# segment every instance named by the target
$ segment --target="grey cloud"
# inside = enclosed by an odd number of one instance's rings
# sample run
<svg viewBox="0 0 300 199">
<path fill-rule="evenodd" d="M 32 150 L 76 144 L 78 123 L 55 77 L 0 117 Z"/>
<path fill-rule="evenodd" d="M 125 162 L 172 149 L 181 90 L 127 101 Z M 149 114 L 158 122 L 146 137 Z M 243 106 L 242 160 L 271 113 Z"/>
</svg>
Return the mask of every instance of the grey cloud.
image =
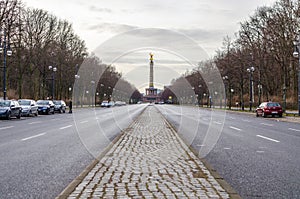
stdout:
<svg viewBox="0 0 300 199">
<path fill-rule="evenodd" d="M 95 30 L 101 32 L 106 31 L 114 33 L 118 33 L 125 32 L 138 28 L 137 26 L 133 26 L 125 24 L 108 23 L 102 23 L 100 24 L 94 25 L 89 27 L 89 30 Z"/>
<path fill-rule="evenodd" d="M 184 34 L 192 39 L 196 41 L 201 41 L 199 42 L 205 41 L 206 43 L 208 42 L 212 42 L 216 40 L 220 40 L 220 38 L 222 38 L 227 35 L 227 31 L 223 30 L 207 30 L 199 28 L 196 28 L 192 29 L 176 29 L 176 31 L 177 31 Z"/>
<path fill-rule="evenodd" d="M 89 7 L 89 10 L 93 12 L 108 13 L 112 13 L 112 10 L 108 8 L 100 8 L 93 5 Z"/>
</svg>

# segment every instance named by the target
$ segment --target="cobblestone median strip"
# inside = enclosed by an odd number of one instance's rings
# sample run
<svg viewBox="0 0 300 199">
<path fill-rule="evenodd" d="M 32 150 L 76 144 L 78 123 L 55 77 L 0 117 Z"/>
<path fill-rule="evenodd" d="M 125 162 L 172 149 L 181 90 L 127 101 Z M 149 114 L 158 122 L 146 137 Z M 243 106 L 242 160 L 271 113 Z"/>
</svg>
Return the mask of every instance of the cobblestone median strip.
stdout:
<svg viewBox="0 0 300 199">
<path fill-rule="evenodd" d="M 153 198 L 230 198 L 229 194 L 225 191 L 200 160 L 194 154 L 171 128 L 167 123 L 163 117 L 155 107 L 149 106 L 125 132 L 107 153 L 102 158 L 68 197 L 69 198 Z"/>
</svg>

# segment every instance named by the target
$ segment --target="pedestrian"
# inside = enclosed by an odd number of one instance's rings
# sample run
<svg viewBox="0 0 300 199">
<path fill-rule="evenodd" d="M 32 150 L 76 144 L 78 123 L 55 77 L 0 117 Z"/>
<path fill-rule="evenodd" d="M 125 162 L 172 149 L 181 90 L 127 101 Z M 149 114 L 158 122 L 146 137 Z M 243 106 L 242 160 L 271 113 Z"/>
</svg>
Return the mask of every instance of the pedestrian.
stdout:
<svg viewBox="0 0 300 199">
<path fill-rule="evenodd" d="M 72 100 L 70 100 L 69 103 L 69 113 L 72 113 Z"/>
</svg>

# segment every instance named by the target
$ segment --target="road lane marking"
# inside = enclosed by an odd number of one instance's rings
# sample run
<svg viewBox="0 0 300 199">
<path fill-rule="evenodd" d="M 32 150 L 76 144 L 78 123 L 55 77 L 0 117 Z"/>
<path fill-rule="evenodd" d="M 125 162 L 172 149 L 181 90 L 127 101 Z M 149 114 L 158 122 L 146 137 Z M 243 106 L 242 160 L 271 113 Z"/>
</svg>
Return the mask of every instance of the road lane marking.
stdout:
<svg viewBox="0 0 300 199">
<path fill-rule="evenodd" d="M 247 122 L 252 122 L 250 120 L 242 119 L 242 121 Z"/>
<path fill-rule="evenodd" d="M 32 124 L 36 124 L 41 123 L 41 121 L 37 121 L 35 122 L 27 123 L 31 125 Z"/>
<path fill-rule="evenodd" d="M 229 128 L 239 131 L 243 131 L 241 129 L 231 126 Z"/>
<path fill-rule="evenodd" d="M 228 117 L 231 119 L 235 120 L 235 118 L 233 117 Z"/>
<path fill-rule="evenodd" d="M 72 125 L 68 125 L 68 126 L 61 127 L 60 130 L 61 130 L 72 127 Z"/>
<path fill-rule="evenodd" d="M 273 126 L 273 124 L 261 123 L 259 124 L 267 126 Z"/>
<path fill-rule="evenodd" d="M 30 140 L 31 139 L 45 135 L 47 133 L 42 133 L 40 134 L 39 134 L 32 136 L 22 139 L 22 141 Z"/>
<path fill-rule="evenodd" d="M 255 135 L 258 137 L 271 141 L 278 143 L 280 142 L 280 141 L 267 137 L 260 135 Z"/>
<path fill-rule="evenodd" d="M 300 130 L 291 128 L 288 128 L 288 130 L 299 132 L 300 132 Z"/>
<path fill-rule="evenodd" d="M 221 124 L 223 123 L 215 121 L 213 122 L 216 124 L 222 125 Z"/>
<path fill-rule="evenodd" d="M 264 153 L 266 151 L 255 151 L 258 153 Z"/>
<path fill-rule="evenodd" d="M 87 123 L 89 121 L 82 121 L 79 123 L 84 124 L 82 123 Z"/>
<path fill-rule="evenodd" d="M 3 130 L 15 127 L 13 126 L 6 126 L 8 127 L 4 127 L 0 128 L 0 130 Z"/>
<path fill-rule="evenodd" d="M 225 147 L 224 150 L 230 150 L 232 148 Z"/>
</svg>

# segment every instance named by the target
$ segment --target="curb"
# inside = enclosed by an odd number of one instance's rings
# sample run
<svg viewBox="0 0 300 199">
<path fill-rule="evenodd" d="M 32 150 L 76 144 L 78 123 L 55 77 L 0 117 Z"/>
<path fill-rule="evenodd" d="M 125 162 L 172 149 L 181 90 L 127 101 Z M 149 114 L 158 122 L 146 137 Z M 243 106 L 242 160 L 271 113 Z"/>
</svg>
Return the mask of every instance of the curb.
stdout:
<svg viewBox="0 0 300 199">
<path fill-rule="evenodd" d="M 126 129 L 130 128 L 130 127 L 136 120 L 146 109 L 147 107 L 143 109 L 140 114 L 136 116 L 133 121 L 125 130 L 121 131 L 119 135 L 115 137 L 113 141 L 106 147 L 96 159 L 92 161 L 92 163 L 87 166 L 69 185 L 54 199 L 66 199 L 76 188 L 84 179 L 88 174 L 99 162 L 108 152 L 114 145 L 114 144 L 118 142 L 121 137 L 123 136 L 126 131 Z"/>
<path fill-rule="evenodd" d="M 195 149 L 190 145 L 186 144 L 187 142 L 177 131 L 175 127 L 166 119 L 160 111 L 156 108 L 160 113 L 164 119 L 167 124 L 171 129 L 183 142 L 191 151 L 194 155 L 200 159 L 200 160 L 208 170 L 215 179 L 220 185 L 229 195 L 231 199 L 242 199 L 240 195 L 232 188 L 230 184 L 228 184 L 220 174 L 214 169 L 213 168 L 204 158 L 199 158 L 199 154 L 196 149 Z"/>
</svg>

